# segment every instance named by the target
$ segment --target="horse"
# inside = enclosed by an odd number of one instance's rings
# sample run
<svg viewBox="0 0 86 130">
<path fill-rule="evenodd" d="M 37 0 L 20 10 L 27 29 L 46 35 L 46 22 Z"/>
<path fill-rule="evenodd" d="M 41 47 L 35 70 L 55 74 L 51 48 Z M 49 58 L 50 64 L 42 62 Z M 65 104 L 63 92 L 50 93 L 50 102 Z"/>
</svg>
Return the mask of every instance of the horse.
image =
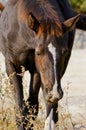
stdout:
<svg viewBox="0 0 86 130">
<path fill-rule="evenodd" d="M 38 113 L 38 95 L 40 87 L 41 86 L 43 91 L 46 107 L 46 119 L 45 123 L 44 130 L 55 130 L 55 125 L 58 120 L 58 115 L 56 111 L 57 110 L 58 102 L 63 96 L 63 92 L 61 86 L 61 79 L 65 71 L 69 58 L 72 47 L 72 44 L 74 36 L 74 29 L 76 24 L 79 19 L 80 16 L 78 15 L 65 21 L 65 19 L 60 9 L 60 6 L 55 2 L 57 1 L 49 0 L 45 0 L 47 1 L 41 0 L 9 0 L 2 13 L 0 19 L 0 50 L 3 54 L 5 57 L 6 71 L 9 77 L 12 73 L 13 75 L 11 79 L 10 78 L 10 83 L 13 84 L 14 88 L 14 97 L 16 105 L 16 107 L 20 109 L 21 110 L 20 114 L 21 118 L 21 122 L 17 116 L 17 122 L 18 130 L 25 130 L 28 122 L 26 119 L 28 113 L 29 114 L 27 106 L 24 108 L 23 106 L 25 105 L 24 98 L 22 82 L 22 77 L 18 74 L 21 73 L 21 66 L 25 66 L 25 70 L 29 71 L 31 75 L 31 79 L 29 89 L 29 96 L 27 100 L 30 106 L 33 115 L 37 115 Z M 32 124 L 31 128 L 27 128 L 30 130 L 34 129 Z M 53 48 L 54 53 L 52 52 L 51 47 Z M 37 111 L 33 111 L 33 108 L 37 109 L 35 110 Z"/>
</svg>

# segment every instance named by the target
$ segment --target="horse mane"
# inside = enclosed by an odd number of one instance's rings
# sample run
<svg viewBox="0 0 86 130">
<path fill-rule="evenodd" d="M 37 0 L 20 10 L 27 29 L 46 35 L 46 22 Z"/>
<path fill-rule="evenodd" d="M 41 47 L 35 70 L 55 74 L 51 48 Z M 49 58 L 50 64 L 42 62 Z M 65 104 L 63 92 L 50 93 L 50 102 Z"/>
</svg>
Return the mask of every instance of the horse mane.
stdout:
<svg viewBox="0 0 86 130">
<path fill-rule="evenodd" d="M 40 29 L 41 27 L 43 31 L 43 28 L 50 33 L 54 35 L 55 34 L 57 34 L 57 36 L 60 35 L 58 36 L 62 35 L 62 30 L 61 23 L 59 19 L 58 15 L 54 8 L 49 2 L 48 0 L 22 0 L 23 2 L 23 4 L 22 5 L 24 10 L 28 10 L 29 13 L 33 14 L 33 16 L 37 19 L 41 26 Z"/>
</svg>

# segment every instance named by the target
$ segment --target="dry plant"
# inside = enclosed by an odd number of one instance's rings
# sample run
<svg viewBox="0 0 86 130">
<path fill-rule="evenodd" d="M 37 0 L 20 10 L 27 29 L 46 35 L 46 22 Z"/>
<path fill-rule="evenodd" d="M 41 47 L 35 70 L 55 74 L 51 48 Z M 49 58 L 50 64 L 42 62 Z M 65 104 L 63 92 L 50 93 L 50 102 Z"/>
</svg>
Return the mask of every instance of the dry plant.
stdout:
<svg viewBox="0 0 86 130">
<path fill-rule="evenodd" d="M 72 121 L 71 116 L 69 112 L 68 103 L 68 90 L 70 86 L 69 87 L 70 83 L 67 83 L 67 85 L 64 90 L 65 96 L 65 102 L 64 100 L 65 104 L 61 103 L 59 103 L 59 107 L 58 112 L 59 110 L 59 123 L 58 121 L 59 125 L 59 130 L 74 130 L 73 122 Z"/>
<path fill-rule="evenodd" d="M 0 130 L 17 130 L 16 119 L 15 117 L 18 117 L 18 120 L 20 120 L 18 123 L 19 123 L 19 125 L 26 125 L 24 124 L 20 124 L 20 123 L 21 119 L 20 112 L 21 114 L 21 109 L 20 111 L 17 107 L 15 111 L 15 102 L 13 96 L 13 94 L 12 94 L 14 91 L 13 84 L 12 86 L 9 82 L 9 79 L 11 79 L 15 73 L 13 73 L 8 79 L 5 74 L 0 72 Z M 67 84 L 67 87 L 65 89 L 66 99 L 65 99 L 66 101 L 65 106 L 60 105 L 60 104 L 59 102 L 59 107 L 57 112 L 59 113 L 59 120 L 57 124 L 57 129 L 60 130 L 73 130 L 73 125 L 70 114 L 69 115 L 68 104 L 68 94 L 69 84 Z M 27 105 L 28 111 L 29 114 L 25 117 L 22 118 L 25 118 L 26 122 L 28 122 L 28 124 L 26 126 L 26 130 L 29 130 L 27 129 L 34 126 L 34 130 L 43 130 L 45 120 L 44 118 L 40 120 L 40 118 L 36 118 L 36 116 L 32 114 L 35 113 L 36 109 L 32 107 L 32 109 L 26 101 L 24 108 L 23 106 L 23 110 Z M 25 70 L 24 67 L 21 67 L 22 72 L 21 74 L 17 74 L 23 77 L 24 75 Z M 43 108 L 38 108 L 41 109 Z"/>
<path fill-rule="evenodd" d="M 13 129 L 11 130 L 16 130 L 15 116 L 14 111 L 14 100 L 12 96 L 13 87 L 14 86 L 10 85 L 9 80 L 9 78 L 7 78 L 5 73 L 1 73 L 1 70 L 0 73 L 0 130 L 8 130 Z"/>
<path fill-rule="evenodd" d="M 15 72 L 9 76 L 9 78 L 7 77 L 5 73 L 1 73 L 1 69 L 0 72 L 0 130 L 17 130 L 17 125 L 24 125 L 26 125 L 22 123 L 20 124 L 21 120 L 21 116 L 20 116 L 22 111 L 17 108 L 16 107 L 13 95 L 14 91 L 14 86 L 11 84 L 10 84 L 9 80 L 12 79 L 15 73 Z M 41 121 L 34 115 L 32 114 L 36 112 L 36 109 L 32 107 L 32 109 L 29 105 L 29 103 L 25 102 L 25 104 L 22 109 L 24 109 L 26 106 L 28 109 L 29 116 L 28 114 L 25 118 L 26 122 L 28 122 L 28 124 L 26 126 L 26 130 L 28 130 L 31 126 L 32 128 L 32 124 L 34 126 L 34 130 L 42 130 L 43 128 L 43 121 Z M 21 66 L 21 72 L 22 70 L 21 74 L 16 74 L 23 77 L 24 75 L 25 70 L 23 66 Z M 18 121 L 16 125 L 16 123 L 16 119 L 18 119 Z M 24 118 L 23 116 L 22 118 Z M 34 120 L 35 119 L 37 120 Z"/>
</svg>

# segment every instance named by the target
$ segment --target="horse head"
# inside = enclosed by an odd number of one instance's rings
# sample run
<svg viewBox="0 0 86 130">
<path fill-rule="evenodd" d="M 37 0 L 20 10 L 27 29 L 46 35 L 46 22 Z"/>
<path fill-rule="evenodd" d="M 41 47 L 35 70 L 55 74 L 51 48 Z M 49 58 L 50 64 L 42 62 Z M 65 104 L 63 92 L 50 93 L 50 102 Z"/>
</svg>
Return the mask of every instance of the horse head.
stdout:
<svg viewBox="0 0 86 130">
<path fill-rule="evenodd" d="M 35 60 L 38 71 L 40 73 L 43 89 L 45 89 L 45 93 L 48 93 L 49 91 L 49 95 L 46 97 L 48 101 L 54 102 L 62 98 L 63 94 L 61 87 L 60 81 L 61 77 L 59 70 L 60 70 L 60 64 L 61 58 L 60 58 L 62 54 L 64 49 L 62 49 L 61 41 L 59 39 L 63 37 L 65 33 L 67 33 L 74 28 L 79 18 L 79 15 L 76 16 L 67 20 L 62 23 L 59 18 L 57 14 L 51 5 L 47 2 L 48 3 L 41 1 L 34 1 L 33 3 L 33 0 L 29 2 L 28 0 L 21 0 L 19 4 L 19 12 L 18 10 L 19 21 L 23 23 L 24 24 L 34 32 L 35 36 Z M 54 51 L 53 53 L 51 49 L 49 49 L 49 46 L 51 43 L 54 49 Z M 64 46 L 63 46 L 63 48 L 68 48 Z M 57 51 L 58 49 L 58 53 Z"/>
</svg>

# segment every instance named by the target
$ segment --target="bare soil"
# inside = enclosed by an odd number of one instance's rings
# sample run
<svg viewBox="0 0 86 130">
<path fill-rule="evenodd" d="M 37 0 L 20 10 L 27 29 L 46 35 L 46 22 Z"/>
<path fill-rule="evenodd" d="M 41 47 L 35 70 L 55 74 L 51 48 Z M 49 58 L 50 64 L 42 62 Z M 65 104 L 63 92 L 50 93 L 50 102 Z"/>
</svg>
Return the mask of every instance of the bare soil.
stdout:
<svg viewBox="0 0 86 130">
<path fill-rule="evenodd" d="M 67 70 L 62 80 L 62 84 L 64 92 L 64 96 L 62 100 L 58 103 L 63 107 L 64 110 L 66 108 L 68 113 L 70 114 L 70 119 L 73 126 L 73 129 L 76 130 L 86 130 L 86 49 L 84 49 L 80 50 L 78 49 L 76 50 L 77 49 L 73 50 Z"/>
</svg>

